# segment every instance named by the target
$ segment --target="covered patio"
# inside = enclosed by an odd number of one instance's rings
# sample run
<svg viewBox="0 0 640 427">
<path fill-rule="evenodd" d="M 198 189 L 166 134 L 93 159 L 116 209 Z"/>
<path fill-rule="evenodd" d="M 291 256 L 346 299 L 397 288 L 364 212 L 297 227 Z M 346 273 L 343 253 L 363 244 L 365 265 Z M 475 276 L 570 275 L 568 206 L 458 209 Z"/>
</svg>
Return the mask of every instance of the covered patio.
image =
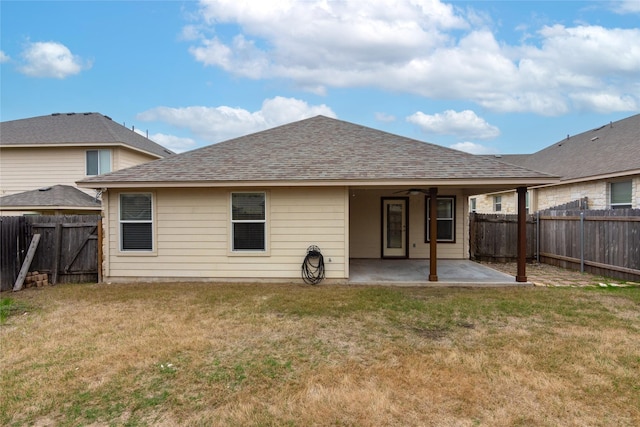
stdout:
<svg viewBox="0 0 640 427">
<path fill-rule="evenodd" d="M 516 281 L 513 276 L 501 272 L 469 260 L 438 259 L 438 281 L 429 281 L 430 263 L 428 259 L 351 259 L 349 284 L 356 285 L 385 285 L 404 286 L 483 287 L 531 286 L 532 283 L 524 281 Z"/>
</svg>

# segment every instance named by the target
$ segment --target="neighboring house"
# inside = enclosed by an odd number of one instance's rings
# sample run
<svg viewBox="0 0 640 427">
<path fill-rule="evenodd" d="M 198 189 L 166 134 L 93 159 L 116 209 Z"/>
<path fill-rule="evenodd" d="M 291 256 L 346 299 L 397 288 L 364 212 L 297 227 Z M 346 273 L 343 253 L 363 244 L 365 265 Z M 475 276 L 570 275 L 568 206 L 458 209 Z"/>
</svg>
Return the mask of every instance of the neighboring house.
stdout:
<svg viewBox="0 0 640 427">
<path fill-rule="evenodd" d="M 0 197 L 59 185 L 75 186 L 75 182 L 84 178 L 125 168 L 169 156 L 173 153 L 156 143 L 98 113 L 66 113 L 9 121 L 0 123 Z M 92 196 L 96 197 L 96 192 L 84 189 Z"/>
<path fill-rule="evenodd" d="M 97 197 L 89 195 L 75 187 L 64 185 L 57 185 L 50 187 L 42 187 L 42 188 L 0 197 L 0 209 L 2 213 L 27 212 L 43 215 L 74 214 L 100 214 L 102 209 L 101 202 Z"/>
<path fill-rule="evenodd" d="M 529 187 L 527 196 L 529 212 L 533 212 L 565 204 L 586 198 L 588 209 L 640 208 L 640 114 L 638 114 L 562 140 L 536 153 L 527 155 L 502 155 L 498 160 L 559 176 L 562 180 L 553 184 Z M 472 197 L 470 203 L 478 213 L 515 213 L 516 200 L 515 191 L 504 191 Z"/>
<path fill-rule="evenodd" d="M 302 261 L 309 245 L 317 245 L 324 255 L 327 279 L 343 282 L 349 279 L 349 260 L 353 258 L 431 258 L 430 268 L 435 269 L 437 258 L 468 259 L 468 195 L 545 184 L 557 180 L 550 175 L 334 119 L 318 116 L 108 174 L 82 180 L 78 185 L 85 188 L 103 188 L 104 232 L 104 280 L 108 281 L 197 279 L 236 280 L 300 279 Z M 428 218 L 431 211 L 438 220 L 432 224 L 438 239 L 432 240 Z M 430 210 L 430 196 L 437 196 L 437 204 Z"/>
</svg>

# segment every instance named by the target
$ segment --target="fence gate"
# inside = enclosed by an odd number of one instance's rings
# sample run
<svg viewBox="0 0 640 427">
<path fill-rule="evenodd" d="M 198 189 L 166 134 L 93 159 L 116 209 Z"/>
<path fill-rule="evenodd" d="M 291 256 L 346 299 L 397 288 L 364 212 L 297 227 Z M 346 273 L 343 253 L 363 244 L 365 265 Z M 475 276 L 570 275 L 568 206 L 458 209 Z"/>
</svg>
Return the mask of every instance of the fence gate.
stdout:
<svg viewBox="0 0 640 427">
<path fill-rule="evenodd" d="M 99 279 L 98 268 L 98 255 L 100 243 L 98 238 L 101 219 L 100 215 L 67 215 L 63 216 L 45 215 L 19 217 L 2 217 L 2 234 L 0 238 L 2 246 L 1 260 L 2 264 L 0 283 L 2 291 L 12 289 L 21 267 L 31 238 L 34 234 L 40 234 L 40 241 L 28 271 L 37 271 L 42 274 L 47 274 L 50 284 L 65 283 L 97 283 Z"/>
</svg>

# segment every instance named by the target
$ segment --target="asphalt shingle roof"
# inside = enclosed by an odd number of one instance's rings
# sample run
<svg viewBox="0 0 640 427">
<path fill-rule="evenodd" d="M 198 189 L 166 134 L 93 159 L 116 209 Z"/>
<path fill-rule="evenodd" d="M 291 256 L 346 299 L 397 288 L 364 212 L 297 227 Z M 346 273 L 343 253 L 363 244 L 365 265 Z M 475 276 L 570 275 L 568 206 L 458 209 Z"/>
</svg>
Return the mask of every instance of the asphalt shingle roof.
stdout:
<svg viewBox="0 0 640 427">
<path fill-rule="evenodd" d="M 54 208 L 59 207 L 82 208 L 94 208 L 98 210 L 101 208 L 101 202 L 93 197 L 72 186 L 64 185 L 53 186 L 0 197 L 0 208 L 19 207 L 33 207 Z"/>
<path fill-rule="evenodd" d="M 640 169 L 640 114 L 638 114 L 561 140 L 535 153 L 527 155 L 506 155 L 502 157 L 504 161 L 528 168 L 545 172 L 558 176 L 563 180 L 569 180 L 636 170 Z"/>
<path fill-rule="evenodd" d="M 62 113 L 10 121 L 0 122 L 0 147 L 31 145 L 89 145 L 122 144 L 162 157 L 166 157 L 174 153 L 151 140 L 115 122 L 110 118 L 99 113 Z"/>
<path fill-rule="evenodd" d="M 216 182 L 227 183 L 247 181 L 314 181 L 434 179 L 530 178 L 556 180 L 549 175 L 502 162 L 492 158 L 485 158 L 323 116 L 322 115 L 212 145 L 199 149 L 81 181 L 86 184 L 125 182 L 137 183 L 154 182 Z"/>
</svg>

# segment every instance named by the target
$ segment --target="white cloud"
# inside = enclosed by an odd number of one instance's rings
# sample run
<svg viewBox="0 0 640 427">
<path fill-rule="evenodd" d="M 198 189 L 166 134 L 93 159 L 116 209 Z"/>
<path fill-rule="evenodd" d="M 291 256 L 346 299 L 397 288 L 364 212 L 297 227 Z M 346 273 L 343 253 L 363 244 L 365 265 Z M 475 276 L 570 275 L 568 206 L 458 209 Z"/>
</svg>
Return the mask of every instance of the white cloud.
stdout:
<svg viewBox="0 0 640 427">
<path fill-rule="evenodd" d="M 606 93 L 612 98 L 625 101 L 609 103 L 609 112 L 640 104 L 640 91 L 635 83 L 640 72 L 640 29 L 607 28 L 589 25 L 570 27 L 558 25 L 539 28 L 537 32 L 527 25 L 523 44 L 513 45 L 498 39 L 492 29 L 491 17 L 472 8 L 463 9 L 437 0 L 384 0 L 373 2 L 328 2 L 324 0 L 258 2 L 250 0 L 203 0 L 200 5 L 198 31 L 186 26 L 185 31 L 195 41 L 189 50 L 197 61 L 242 77 L 254 79 L 288 79 L 301 88 L 320 94 L 333 87 L 373 87 L 439 99 L 468 99 L 489 110 L 503 112 L 532 112 L 543 115 L 558 115 L 585 107 L 586 103 L 572 104 L 578 98 Z M 237 33 L 229 35 L 215 29 L 239 28 Z M 619 5 L 632 11 L 637 0 Z"/>
<path fill-rule="evenodd" d="M 80 57 L 73 55 L 69 49 L 63 44 L 55 42 L 34 42 L 29 44 L 22 53 L 24 65 L 20 67 L 20 71 L 25 74 L 32 77 L 42 77 L 63 79 L 69 76 L 77 74 L 83 70 L 91 67 L 91 64 L 83 61 Z"/>
<path fill-rule="evenodd" d="M 611 8 L 616 12 L 622 14 L 631 14 L 640 13 L 640 2 L 637 0 L 620 0 L 618 1 L 610 2 Z"/>
<path fill-rule="evenodd" d="M 10 57 L 3 52 L 5 51 L 0 50 L 0 63 L 10 62 Z"/>
<path fill-rule="evenodd" d="M 378 112 L 376 113 L 375 114 L 375 119 L 380 122 L 388 123 L 393 122 L 397 119 L 394 115 L 387 114 L 382 112 Z"/>
<path fill-rule="evenodd" d="M 418 125 L 422 131 L 429 134 L 452 135 L 462 138 L 485 139 L 495 138 L 500 135 L 500 130 L 496 127 L 491 125 L 470 110 L 466 110 L 459 112 L 449 110 L 433 115 L 428 115 L 419 111 L 408 117 L 406 120 L 411 123 Z"/>
<path fill-rule="evenodd" d="M 314 106 L 310 105 L 304 101 L 292 98 L 276 97 L 264 101 L 259 111 L 251 112 L 244 109 L 225 106 L 212 107 L 194 106 L 180 108 L 158 107 L 148 110 L 137 115 L 137 120 L 148 121 L 160 121 L 179 128 L 186 128 L 203 140 L 213 143 L 263 130 L 287 123 L 300 120 L 318 115 L 323 115 L 336 118 L 336 114 L 325 104 Z"/>
<path fill-rule="evenodd" d="M 471 142 L 463 142 L 461 143 L 457 143 L 450 145 L 450 149 L 451 148 L 473 154 L 498 154 L 498 151 L 496 149 L 479 144 Z"/>
<path fill-rule="evenodd" d="M 160 133 L 157 133 L 149 135 L 149 139 L 176 153 L 179 153 L 190 150 L 196 147 L 196 141 L 190 138 L 179 137 L 177 136 Z"/>
<path fill-rule="evenodd" d="M 594 92 L 576 93 L 571 95 L 572 103 L 579 109 L 587 111 L 593 111 L 601 113 L 607 113 L 611 111 L 633 111 L 638 109 L 638 104 L 636 100 L 629 96 L 623 96 L 615 95 L 613 91 L 608 93 L 604 92 L 598 93 Z"/>
</svg>

